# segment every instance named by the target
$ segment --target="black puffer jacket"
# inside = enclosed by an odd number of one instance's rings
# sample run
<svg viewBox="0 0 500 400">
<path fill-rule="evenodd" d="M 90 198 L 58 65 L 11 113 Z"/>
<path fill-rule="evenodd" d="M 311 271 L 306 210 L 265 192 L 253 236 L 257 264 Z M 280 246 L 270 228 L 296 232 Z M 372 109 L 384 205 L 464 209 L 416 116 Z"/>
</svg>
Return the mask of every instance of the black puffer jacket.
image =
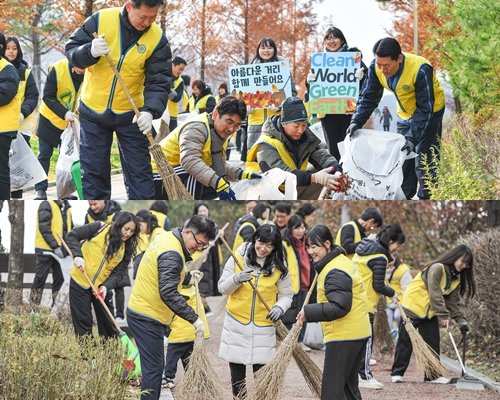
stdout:
<svg viewBox="0 0 500 400">
<path fill-rule="evenodd" d="M 38 227 L 44 239 L 49 246 L 53 249 L 60 247 L 52 231 L 51 226 L 53 217 L 52 213 L 52 209 L 49 201 L 43 201 L 40 205 L 38 209 Z M 68 231 L 67 223 L 67 213 L 71 206 L 67 200 L 63 201 L 59 200 L 54 201 L 61 210 L 62 216 L 63 229 L 62 230 L 63 234 L 63 238 L 67 235 Z M 66 251 L 64 247 L 61 247 L 64 255 L 66 255 Z M 43 252 L 43 250 L 35 249 L 35 252 Z"/>
<path fill-rule="evenodd" d="M 167 251 L 158 256 L 158 275 L 160 296 L 164 303 L 177 315 L 191 323 L 194 323 L 198 317 L 194 311 L 187 303 L 185 298 L 179 293 L 178 288 L 181 272 L 184 267 L 184 263 L 180 254 L 175 251 Z M 181 232 L 179 228 L 175 228 L 172 233 L 182 245 L 186 261 L 191 261 L 191 256 L 184 244 Z M 188 271 L 184 280 L 181 284 L 186 285 L 190 282 L 191 275 Z"/>
<path fill-rule="evenodd" d="M 243 238 L 244 242 L 250 242 L 254 233 L 259 226 L 259 223 L 257 219 L 252 213 L 241 218 L 241 222 L 240 226 L 247 222 L 249 222 L 249 224 L 247 224 L 239 231 L 239 235 Z"/>
<path fill-rule="evenodd" d="M 140 110 L 150 112 L 155 119 L 160 118 L 165 109 L 172 84 L 170 61 L 172 57 L 170 46 L 164 34 L 161 41 L 145 64 L 144 105 Z M 99 10 L 86 20 L 83 25 L 72 34 L 65 48 L 66 55 L 71 64 L 81 68 L 86 68 L 96 64 L 99 60 L 91 56 L 91 43 L 93 39 L 93 33 L 98 31 L 99 19 Z M 125 53 L 130 47 L 135 45 L 144 32 L 136 30 L 129 22 L 127 10 L 123 7 L 120 17 L 121 54 Z M 79 110 L 81 115 L 96 122 L 109 121 L 110 117 L 115 119 L 117 124 L 131 123 L 133 111 L 118 115 L 114 115 L 109 109 L 104 114 L 97 114 L 81 103 Z"/>
<path fill-rule="evenodd" d="M 113 215 L 114 220 L 116 213 L 121 210 L 121 206 L 117 202 L 113 200 L 106 200 L 104 208 L 98 213 L 96 213 L 89 208 L 85 217 L 85 224 L 89 224 L 89 215 L 94 220 L 93 222 L 97 221 L 101 221 L 106 222 L 109 215 Z"/>
<path fill-rule="evenodd" d="M 198 97 L 195 97 L 195 109 L 197 108 L 196 106 L 199 100 L 200 100 L 206 96 L 208 96 L 206 103 L 206 106 L 203 108 L 198 108 L 200 114 L 205 113 L 203 112 L 211 113 L 214 109 L 216 105 L 216 101 L 214 96 L 212 94 L 210 87 L 207 86 L 200 94 Z M 192 111 L 194 110 L 189 110 Z"/>
<path fill-rule="evenodd" d="M 6 65 L 0 72 L 0 107 L 5 106 L 11 102 L 17 94 L 19 83 L 19 77 L 17 72 L 15 68 L 11 65 Z M 7 135 L 10 137 L 16 137 L 17 133 L 17 129 L 16 131 L 1 132 L 2 135 Z"/>
<path fill-rule="evenodd" d="M 387 262 L 384 257 L 378 256 L 369 260 L 367 264 L 373 274 L 372 286 L 375 291 L 383 295 L 390 297 L 394 297 L 395 291 L 389 286 L 385 286 L 385 279 L 387 266 Z M 365 237 L 356 248 L 356 254 L 363 256 L 367 256 L 373 254 L 382 254 L 386 255 L 388 260 L 391 261 L 392 257 L 387 247 L 377 240 L 373 240 Z"/>
<path fill-rule="evenodd" d="M 36 108 L 38 104 L 39 92 L 35 81 L 32 73 L 30 72 L 27 77 L 23 102 L 21 105 L 21 112 L 25 118 L 29 116 Z M 13 64 L 17 71 L 18 72 L 20 81 L 25 81 L 25 72 L 28 67 L 27 62 L 23 60 L 14 60 Z"/>
</svg>

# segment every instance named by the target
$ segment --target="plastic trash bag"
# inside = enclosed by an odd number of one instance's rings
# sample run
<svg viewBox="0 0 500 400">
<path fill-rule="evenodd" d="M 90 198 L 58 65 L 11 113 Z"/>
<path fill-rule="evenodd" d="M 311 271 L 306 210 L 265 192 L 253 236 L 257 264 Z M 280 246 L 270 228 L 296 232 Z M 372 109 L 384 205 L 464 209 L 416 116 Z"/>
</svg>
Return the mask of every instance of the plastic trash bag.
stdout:
<svg viewBox="0 0 500 400">
<path fill-rule="evenodd" d="M 188 113 L 183 113 L 178 115 L 177 118 L 177 127 L 179 127 L 183 125 L 190 120 L 198 116 L 199 115 L 199 111 L 197 109 L 192 112 Z"/>
<path fill-rule="evenodd" d="M 405 200 L 406 198 L 401 188 L 403 177 L 402 167 L 405 160 L 416 157 L 415 152 L 409 155 L 401 150 L 405 143 L 405 136 L 395 133 L 364 129 L 360 129 L 352 141 L 348 135 L 343 143 L 339 143 L 339 149 L 342 155 L 341 160 L 343 170 L 352 180 L 351 188 L 342 199 L 349 200 L 363 200 L 367 199 L 382 200 Z M 338 201 L 342 198 L 333 197 Z"/>
<path fill-rule="evenodd" d="M 80 126 L 78 120 L 75 119 L 73 124 L 74 128 L 68 126 L 63 132 L 61 136 L 61 144 L 58 159 L 56 165 L 56 182 L 57 198 L 64 198 L 74 193 L 76 189 L 72 177 L 71 170 L 74 162 L 79 160 L 80 134 Z"/>
<path fill-rule="evenodd" d="M 232 188 L 235 193 L 237 200 L 297 200 L 297 181 L 296 176 L 291 173 L 282 170 L 278 168 L 274 168 L 262 174 L 262 179 L 244 180 L 237 182 Z M 284 194 L 279 188 L 284 184 Z"/>
<path fill-rule="evenodd" d="M 17 137 L 11 142 L 11 146 L 9 154 L 10 180 L 11 182 L 11 191 L 19 190 L 34 186 L 37 183 L 47 179 L 47 176 L 38 160 L 21 133 L 18 132 Z"/>
<path fill-rule="evenodd" d="M 303 343 L 307 346 L 311 348 L 320 350 L 324 348 L 323 336 L 322 325 L 318 322 L 308 322 L 306 326 L 305 332 L 304 334 Z"/>
</svg>

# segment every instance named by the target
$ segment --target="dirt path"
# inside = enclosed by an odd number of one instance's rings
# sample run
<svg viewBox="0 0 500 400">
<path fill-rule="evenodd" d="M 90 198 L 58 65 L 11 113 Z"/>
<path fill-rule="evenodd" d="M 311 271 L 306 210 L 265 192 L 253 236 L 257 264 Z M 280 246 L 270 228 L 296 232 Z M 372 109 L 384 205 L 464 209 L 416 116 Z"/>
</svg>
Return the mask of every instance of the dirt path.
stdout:
<svg viewBox="0 0 500 400">
<path fill-rule="evenodd" d="M 390 384 L 390 369 L 392 362 L 392 358 L 384 360 L 379 360 L 378 364 L 372 368 L 375 377 L 386 386 L 381 390 L 360 389 L 364 400 L 389 400 L 408 399 L 431 400 L 496 400 L 500 399 L 500 394 L 488 389 L 484 391 L 459 390 L 453 385 L 439 385 L 423 383 L 423 378 L 417 371 L 413 360 L 405 377 L 406 383 Z M 230 395 L 230 380 L 228 364 L 217 356 L 223 320 L 224 304 L 222 297 L 212 297 L 207 300 L 215 314 L 209 318 L 211 337 L 207 342 L 207 350 L 213 367 L 219 374 L 220 380 L 227 389 L 228 399 Z M 281 398 L 288 400 L 314 399 L 309 390 L 296 364 L 293 360 L 287 371 L 285 386 Z M 322 368 L 324 355 L 323 351 L 310 351 L 311 358 Z M 182 373 L 181 366 L 176 381 L 179 381 Z M 457 376 L 451 371 L 448 377 Z M 247 369 L 247 375 L 251 369 Z"/>
</svg>

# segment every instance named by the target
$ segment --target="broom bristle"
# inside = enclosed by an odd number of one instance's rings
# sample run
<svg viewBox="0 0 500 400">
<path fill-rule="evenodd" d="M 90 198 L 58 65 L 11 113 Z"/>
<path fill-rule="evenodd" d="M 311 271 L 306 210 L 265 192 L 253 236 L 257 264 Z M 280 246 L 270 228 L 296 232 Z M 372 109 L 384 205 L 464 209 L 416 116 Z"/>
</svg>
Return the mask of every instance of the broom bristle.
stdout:
<svg viewBox="0 0 500 400">
<path fill-rule="evenodd" d="M 394 343 L 392 337 L 390 333 L 388 320 L 386 310 L 386 300 L 385 296 L 381 296 L 377 305 L 377 309 L 375 314 L 374 325 L 374 343 L 373 345 L 374 353 L 381 356 L 385 354 L 392 354 L 394 347 Z"/>
<path fill-rule="evenodd" d="M 219 399 L 227 398 L 224 389 L 212 367 L 203 348 L 203 338 L 197 337 L 195 341 L 193 351 L 189 359 L 189 365 L 183 378 L 179 385 L 175 391 L 176 399 L 181 400 L 196 400 Z"/>
<path fill-rule="evenodd" d="M 411 321 L 407 320 L 405 324 L 405 328 L 410 338 L 416 359 L 417 369 L 424 374 L 425 377 L 433 379 L 436 377 L 444 376 L 446 373 L 446 368 L 442 365 L 436 352 L 426 343 L 422 337 L 416 330 Z"/>
<path fill-rule="evenodd" d="M 149 149 L 156 163 L 158 172 L 162 178 L 164 187 L 170 200 L 193 200 L 193 198 L 166 159 L 160 145 L 156 144 L 150 146 Z"/>
<path fill-rule="evenodd" d="M 302 327 L 295 323 L 294 325 L 276 352 L 272 360 L 257 372 L 255 378 L 253 387 L 249 393 L 249 399 L 258 400 L 275 400 L 280 398 L 279 396 L 284 384 L 285 374 L 292 356 L 294 346 L 295 346 Z"/>
</svg>

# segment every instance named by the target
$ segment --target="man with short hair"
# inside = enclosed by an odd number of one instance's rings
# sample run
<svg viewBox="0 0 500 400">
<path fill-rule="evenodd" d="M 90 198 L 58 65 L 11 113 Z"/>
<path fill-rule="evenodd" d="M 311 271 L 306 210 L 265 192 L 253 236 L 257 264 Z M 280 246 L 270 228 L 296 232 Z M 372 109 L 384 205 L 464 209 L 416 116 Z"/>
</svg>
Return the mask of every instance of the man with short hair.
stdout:
<svg viewBox="0 0 500 400">
<path fill-rule="evenodd" d="M 258 168 L 264 171 L 273 168 L 278 168 L 296 175 L 297 183 L 298 199 L 317 200 L 323 187 L 335 190 L 339 184 L 339 179 L 342 169 L 337 160 L 322 146 L 320 141 L 308 127 L 307 114 L 303 101 L 297 97 L 290 97 L 283 102 L 281 108 L 281 114 L 272 116 L 264 123 L 261 136 L 248 152 L 247 162 L 258 162 Z M 311 172 L 307 168 L 310 162 L 317 172 Z"/>
<path fill-rule="evenodd" d="M 181 57 L 177 56 L 172 60 L 172 66 L 171 66 L 173 82 L 171 91 L 169 95 L 169 99 L 167 105 L 169 117 L 169 131 L 172 132 L 177 126 L 177 117 L 179 113 L 182 106 L 182 101 L 185 88 L 184 81 L 181 76 L 187 64 L 187 61 Z"/>
<path fill-rule="evenodd" d="M 363 238 L 367 237 L 367 233 L 372 234 L 373 229 L 381 227 L 383 224 L 383 218 L 379 209 L 375 207 L 368 207 L 363 212 L 360 218 L 348 222 L 341 227 L 338 232 L 335 240 L 335 244 L 343 247 L 348 258 L 352 259 L 355 253 L 356 248 Z"/>
<path fill-rule="evenodd" d="M 152 241 L 143 255 L 129 301 L 127 311 L 127 321 L 136 341 L 139 350 L 142 371 L 141 392 L 141 400 L 160 399 L 162 375 L 164 368 L 164 356 L 163 337 L 174 316 L 178 316 L 193 324 L 197 334 L 204 334 L 204 325 L 202 321 L 178 290 L 184 285 L 193 285 L 195 281 L 199 282 L 203 275 L 200 271 L 186 271 L 186 262 L 192 260 L 191 255 L 197 251 L 201 251 L 209 246 L 209 241 L 214 240 L 217 234 L 217 228 L 215 222 L 207 216 L 195 215 L 181 228 L 176 228 L 172 231 L 159 233 Z"/>
<path fill-rule="evenodd" d="M 81 100 L 79 108 L 81 127 L 81 139 L 80 156 L 83 192 L 86 199 L 111 199 L 110 154 L 114 131 L 120 144 L 119 151 L 128 199 L 154 199 L 154 191 L 148 141 L 145 134 L 151 132 L 153 119 L 160 118 L 166 107 L 171 85 L 169 62 L 171 55 L 170 46 L 160 27 L 155 22 L 159 9 L 165 0 L 129 0 L 123 8 L 111 8 L 99 10 L 90 17 L 71 36 L 66 46 L 66 55 L 71 64 L 86 70 L 81 92 Z M 141 115 L 136 116 L 126 95 L 106 59 L 106 55 L 110 56 L 117 67 Z"/>
<path fill-rule="evenodd" d="M 261 176 L 255 173 L 243 170 L 237 166 L 227 163 L 225 153 L 230 138 L 239 128 L 241 123 L 246 117 L 246 107 L 244 102 L 232 96 L 227 96 L 220 100 L 215 109 L 209 114 L 205 112 L 194 118 L 175 130 L 159 143 L 164 154 L 170 164 L 195 200 L 208 200 L 218 198 L 222 200 L 236 200 L 235 195 L 228 182 L 244 179 L 257 179 Z M 166 198 L 160 175 L 155 175 L 156 198 Z M 156 171 L 156 162 L 152 160 L 153 170 Z"/>
<path fill-rule="evenodd" d="M 428 199 L 430 195 L 426 183 L 423 165 L 428 165 L 433 179 L 435 178 L 435 169 L 432 162 L 432 148 L 438 154 L 442 128 L 442 122 L 445 106 L 445 99 L 443 90 L 429 61 L 422 57 L 402 51 L 399 42 L 392 38 L 384 38 L 376 42 L 373 49 L 375 57 L 369 68 L 368 75 L 358 100 L 356 109 L 347 132 L 352 137 L 366 122 L 381 100 L 385 89 L 392 91 L 397 99 L 397 132 L 405 137 L 406 143 L 401 149 L 409 154 L 414 150 L 417 154 L 417 159 L 406 160 L 403 166 L 404 179 L 401 187 L 407 199 L 411 199 L 417 192 L 419 199 Z"/>
<path fill-rule="evenodd" d="M 274 222 L 280 231 L 282 236 L 287 228 L 288 220 L 290 219 L 292 208 L 290 203 L 284 202 L 280 202 L 275 205 L 274 212 Z"/>
</svg>

